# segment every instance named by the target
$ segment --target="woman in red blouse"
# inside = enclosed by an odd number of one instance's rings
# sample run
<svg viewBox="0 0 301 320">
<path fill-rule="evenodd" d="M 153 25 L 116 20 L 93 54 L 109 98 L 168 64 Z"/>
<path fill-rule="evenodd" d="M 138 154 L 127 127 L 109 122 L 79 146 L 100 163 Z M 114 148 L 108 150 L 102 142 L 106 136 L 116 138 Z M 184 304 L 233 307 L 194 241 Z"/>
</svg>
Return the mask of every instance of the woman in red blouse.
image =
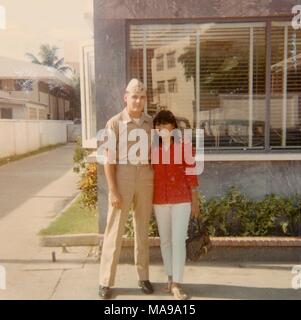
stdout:
<svg viewBox="0 0 301 320">
<path fill-rule="evenodd" d="M 154 118 L 153 123 L 159 137 L 153 145 L 152 152 L 152 160 L 154 172 L 154 199 L 153 199 L 155 215 L 157 220 L 160 237 L 161 251 L 165 270 L 168 277 L 168 284 L 166 290 L 172 293 L 176 299 L 184 300 L 189 297 L 183 290 L 180 285 L 183 281 L 183 276 L 186 257 L 186 244 L 187 232 L 190 216 L 197 217 L 199 212 L 197 189 L 198 186 L 197 175 L 187 175 L 187 168 L 195 166 L 191 152 L 185 152 L 192 148 L 191 144 L 186 145 L 176 133 L 178 126 L 175 116 L 170 111 L 162 110 Z M 187 161 L 188 155 L 190 155 L 189 161 Z"/>
</svg>

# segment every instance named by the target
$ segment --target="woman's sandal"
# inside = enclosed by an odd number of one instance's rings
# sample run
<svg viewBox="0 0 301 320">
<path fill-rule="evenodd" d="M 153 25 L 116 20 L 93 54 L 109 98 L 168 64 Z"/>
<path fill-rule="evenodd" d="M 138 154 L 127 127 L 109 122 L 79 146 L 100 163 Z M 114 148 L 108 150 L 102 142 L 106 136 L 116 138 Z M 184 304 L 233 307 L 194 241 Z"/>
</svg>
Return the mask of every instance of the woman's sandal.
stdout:
<svg viewBox="0 0 301 320">
<path fill-rule="evenodd" d="M 170 282 L 169 282 L 161 289 L 162 291 L 162 292 L 166 293 L 170 293 L 171 291 L 171 287 L 172 283 Z"/>
<path fill-rule="evenodd" d="M 170 292 L 172 293 L 175 299 L 180 300 L 186 300 L 188 299 L 188 295 L 185 293 L 181 287 L 173 285 L 174 286 L 171 286 Z"/>
</svg>

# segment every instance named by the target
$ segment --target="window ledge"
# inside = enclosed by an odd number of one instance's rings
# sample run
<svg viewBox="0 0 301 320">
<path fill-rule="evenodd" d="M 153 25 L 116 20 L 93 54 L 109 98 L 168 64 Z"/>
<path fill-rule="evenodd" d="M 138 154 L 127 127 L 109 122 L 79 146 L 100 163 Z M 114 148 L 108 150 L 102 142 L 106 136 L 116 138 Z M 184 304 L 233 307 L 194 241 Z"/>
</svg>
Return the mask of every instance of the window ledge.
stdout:
<svg viewBox="0 0 301 320">
<path fill-rule="evenodd" d="M 263 153 L 258 153 L 256 154 L 205 154 L 205 162 L 222 161 L 301 161 L 301 153 L 271 153 L 267 154 Z"/>
<path fill-rule="evenodd" d="M 205 154 L 205 162 L 209 162 L 230 161 L 301 161 L 301 152 L 299 153 L 285 153 L 277 154 L 273 153 L 269 154 L 216 154 Z M 96 155 L 96 151 L 93 151 L 87 158 L 87 162 L 90 163 L 97 162 Z"/>
</svg>

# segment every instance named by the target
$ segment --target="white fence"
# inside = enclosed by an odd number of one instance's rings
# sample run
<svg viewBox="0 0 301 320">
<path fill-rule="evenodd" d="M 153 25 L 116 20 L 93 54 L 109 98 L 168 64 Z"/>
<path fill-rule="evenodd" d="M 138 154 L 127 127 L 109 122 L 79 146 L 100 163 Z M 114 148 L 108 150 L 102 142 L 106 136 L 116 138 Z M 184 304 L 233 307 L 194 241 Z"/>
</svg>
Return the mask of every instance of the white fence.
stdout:
<svg viewBox="0 0 301 320">
<path fill-rule="evenodd" d="M 81 124 L 68 124 L 67 126 L 68 138 L 68 142 L 76 142 L 79 137 L 80 139 L 82 134 L 81 131 Z"/>
<path fill-rule="evenodd" d="M 39 148 L 60 143 L 67 143 L 67 125 L 73 123 L 70 121 L 36 120 L 0 120 L 0 158 L 9 157 L 9 156 L 22 154 L 39 149 Z"/>
</svg>

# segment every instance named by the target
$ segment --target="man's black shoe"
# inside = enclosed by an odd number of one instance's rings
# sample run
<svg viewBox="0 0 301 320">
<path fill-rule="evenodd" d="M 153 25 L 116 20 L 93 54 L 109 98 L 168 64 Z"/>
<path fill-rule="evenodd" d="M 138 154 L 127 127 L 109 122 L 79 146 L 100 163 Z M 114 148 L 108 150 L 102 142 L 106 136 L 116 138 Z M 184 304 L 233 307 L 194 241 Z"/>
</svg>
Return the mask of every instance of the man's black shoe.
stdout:
<svg viewBox="0 0 301 320">
<path fill-rule="evenodd" d="M 153 287 L 149 280 L 147 280 L 143 281 L 139 280 L 138 285 L 142 290 L 143 293 L 148 294 L 152 294 L 154 292 Z"/>
<path fill-rule="evenodd" d="M 100 298 L 105 299 L 110 299 L 112 294 L 111 291 L 111 289 L 109 287 L 99 286 L 99 294 Z"/>
</svg>

